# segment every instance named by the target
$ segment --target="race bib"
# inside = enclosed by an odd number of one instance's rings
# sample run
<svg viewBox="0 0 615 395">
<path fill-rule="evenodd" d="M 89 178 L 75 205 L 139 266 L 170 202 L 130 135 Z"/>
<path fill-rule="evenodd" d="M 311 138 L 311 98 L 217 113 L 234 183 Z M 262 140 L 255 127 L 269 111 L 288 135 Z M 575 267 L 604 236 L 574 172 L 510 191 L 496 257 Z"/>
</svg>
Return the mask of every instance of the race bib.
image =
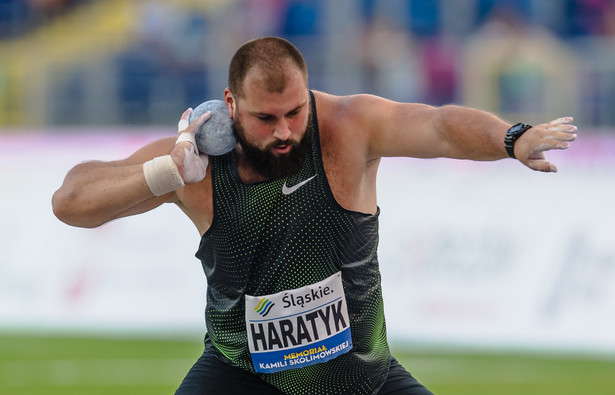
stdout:
<svg viewBox="0 0 615 395">
<path fill-rule="evenodd" d="M 245 295 L 246 309 L 245 313 L 249 348 L 256 372 L 269 373 L 298 368 L 328 361 L 350 351 L 352 347 L 350 325 L 340 271 L 326 279 L 308 286 L 269 295 L 253 296 Z"/>
</svg>

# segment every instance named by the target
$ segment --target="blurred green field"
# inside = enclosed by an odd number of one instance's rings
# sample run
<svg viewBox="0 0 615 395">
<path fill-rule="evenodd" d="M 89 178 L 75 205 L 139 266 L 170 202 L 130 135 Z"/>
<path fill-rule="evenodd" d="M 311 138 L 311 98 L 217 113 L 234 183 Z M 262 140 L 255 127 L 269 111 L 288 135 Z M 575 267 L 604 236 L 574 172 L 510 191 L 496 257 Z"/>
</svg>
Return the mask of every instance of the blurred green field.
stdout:
<svg viewBox="0 0 615 395">
<path fill-rule="evenodd" d="M 29 394 L 172 394 L 185 374 L 202 351 L 201 340 L 163 340 L 26 336 L 0 335 L 0 394 L 22 395 Z M 416 377 L 438 395 L 462 395 L 555 394 L 596 395 L 615 394 L 615 359 L 570 358 L 521 354 L 468 353 L 419 350 L 413 353 L 408 347 L 396 346 L 392 352 Z"/>
</svg>

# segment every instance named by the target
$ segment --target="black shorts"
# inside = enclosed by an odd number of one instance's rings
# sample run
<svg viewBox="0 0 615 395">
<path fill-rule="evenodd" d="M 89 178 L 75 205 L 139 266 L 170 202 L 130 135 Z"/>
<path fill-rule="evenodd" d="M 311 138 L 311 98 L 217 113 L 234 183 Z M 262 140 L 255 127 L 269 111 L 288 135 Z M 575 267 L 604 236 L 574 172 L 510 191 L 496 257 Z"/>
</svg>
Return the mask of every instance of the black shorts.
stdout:
<svg viewBox="0 0 615 395">
<path fill-rule="evenodd" d="M 222 361 L 206 350 L 188 373 L 175 394 L 180 395 L 233 395 L 237 394 L 264 395 L 282 395 L 283 393 L 261 379 L 256 375 L 239 368 L 230 365 Z M 392 357 L 390 368 L 385 382 L 378 395 L 396 394 L 403 395 L 433 395 L 433 393 L 423 386 Z"/>
</svg>

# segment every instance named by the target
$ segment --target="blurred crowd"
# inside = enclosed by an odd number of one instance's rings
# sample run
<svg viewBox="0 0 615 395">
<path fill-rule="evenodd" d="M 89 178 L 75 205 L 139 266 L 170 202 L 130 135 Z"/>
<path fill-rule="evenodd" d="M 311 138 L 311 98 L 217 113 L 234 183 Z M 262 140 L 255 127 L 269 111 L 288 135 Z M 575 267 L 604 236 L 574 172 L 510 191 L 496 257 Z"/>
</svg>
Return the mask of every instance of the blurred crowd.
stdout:
<svg viewBox="0 0 615 395">
<path fill-rule="evenodd" d="M 563 38 L 587 35 L 608 36 L 615 35 L 615 1 L 611 0 L 461 0 L 453 2 L 441 0 L 356 0 L 361 18 L 368 23 L 379 15 L 393 10 L 398 13 L 392 17 L 400 23 L 399 27 L 404 28 L 416 37 L 430 37 L 445 33 L 469 34 L 494 13 L 512 13 L 524 23 L 537 23 L 551 30 Z M 252 28 L 267 30 L 276 35 L 316 34 L 322 33 L 319 28 L 319 18 L 322 14 L 323 4 L 328 0 L 245 0 L 239 2 L 244 10 L 249 10 L 250 17 L 248 23 Z M 0 38 L 8 38 L 26 34 L 37 26 L 69 11 L 76 6 L 98 0 L 0 0 Z M 146 7 L 159 6 L 165 2 L 154 0 L 135 0 L 143 2 Z M 447 15 L 447 8 L 462 12 L 456 15 Z"/>
<path fill-rule="evenodd" d="M 93 0 L 0 0 L 0 38 L 6 39 L 7 38 L 17 37 L 32 32 L 36 27 L 48 22 L 54 18 L 68 12 L 74 7 L 78 5 Z"/>
<path fill-rule="evenodd" d="M 419 101 L 437 105 L 455 102 L 479 107 L 512 116 L 541 117 L 564 111 L 580 112 L 585 122 L 599 126 L 615 126 L 615 114 L 610 110 L 615 103 L 615 61 L 609 55 L 615 47 L 615 0 L 246 0 L 208 1 L 134 0 L 139 4 L 130 44 L 113 54 L 97 69 L 113 86 L 106 100 L 90 86 L 92 74 L 75 67 L 62 79 L 47 78 L 50 89 L 45 90 L 47 110 L 38 123 L 49 124 L 77 123 L 142 124 L 172 123 L 183 109 L 211 98 L 219 98 L 226 83 L 226 67 L 233 50 L 248 38 L 275 34 L 291 39 L 303 52 L 310 68 L 311 87 L 340 94 L 368 92 L 403 101 Z M 76 9 L 104 0 L 0 0 L 0 39 L 7 41 L 22 37 Z M 0 102 L 0 123 L 21 124 L 20 116 L 3 117 Z M 87 103 L 106 113 L 104 117 L 88 116 Z"/>
</svg>

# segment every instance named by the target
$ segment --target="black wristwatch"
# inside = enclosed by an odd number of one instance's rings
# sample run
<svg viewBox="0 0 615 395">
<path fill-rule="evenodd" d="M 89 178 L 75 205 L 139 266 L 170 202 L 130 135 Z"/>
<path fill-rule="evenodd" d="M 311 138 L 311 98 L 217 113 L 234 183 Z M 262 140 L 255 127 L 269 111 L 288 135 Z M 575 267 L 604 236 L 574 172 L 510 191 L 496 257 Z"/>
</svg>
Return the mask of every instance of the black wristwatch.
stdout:
<svg viewBox="0 0 615 395">
<path fill-rule="evenodd" d="M 516 159 L 514 152 L 514 147 L 516 140 L 524 134 L 528 130 L 533 127 L 527 124 L 521 123 L 517 123 L 508 129 L 505 138 L 504 142 L 506 150 L 508 154 L 511 158 Z"/>
</svg>

